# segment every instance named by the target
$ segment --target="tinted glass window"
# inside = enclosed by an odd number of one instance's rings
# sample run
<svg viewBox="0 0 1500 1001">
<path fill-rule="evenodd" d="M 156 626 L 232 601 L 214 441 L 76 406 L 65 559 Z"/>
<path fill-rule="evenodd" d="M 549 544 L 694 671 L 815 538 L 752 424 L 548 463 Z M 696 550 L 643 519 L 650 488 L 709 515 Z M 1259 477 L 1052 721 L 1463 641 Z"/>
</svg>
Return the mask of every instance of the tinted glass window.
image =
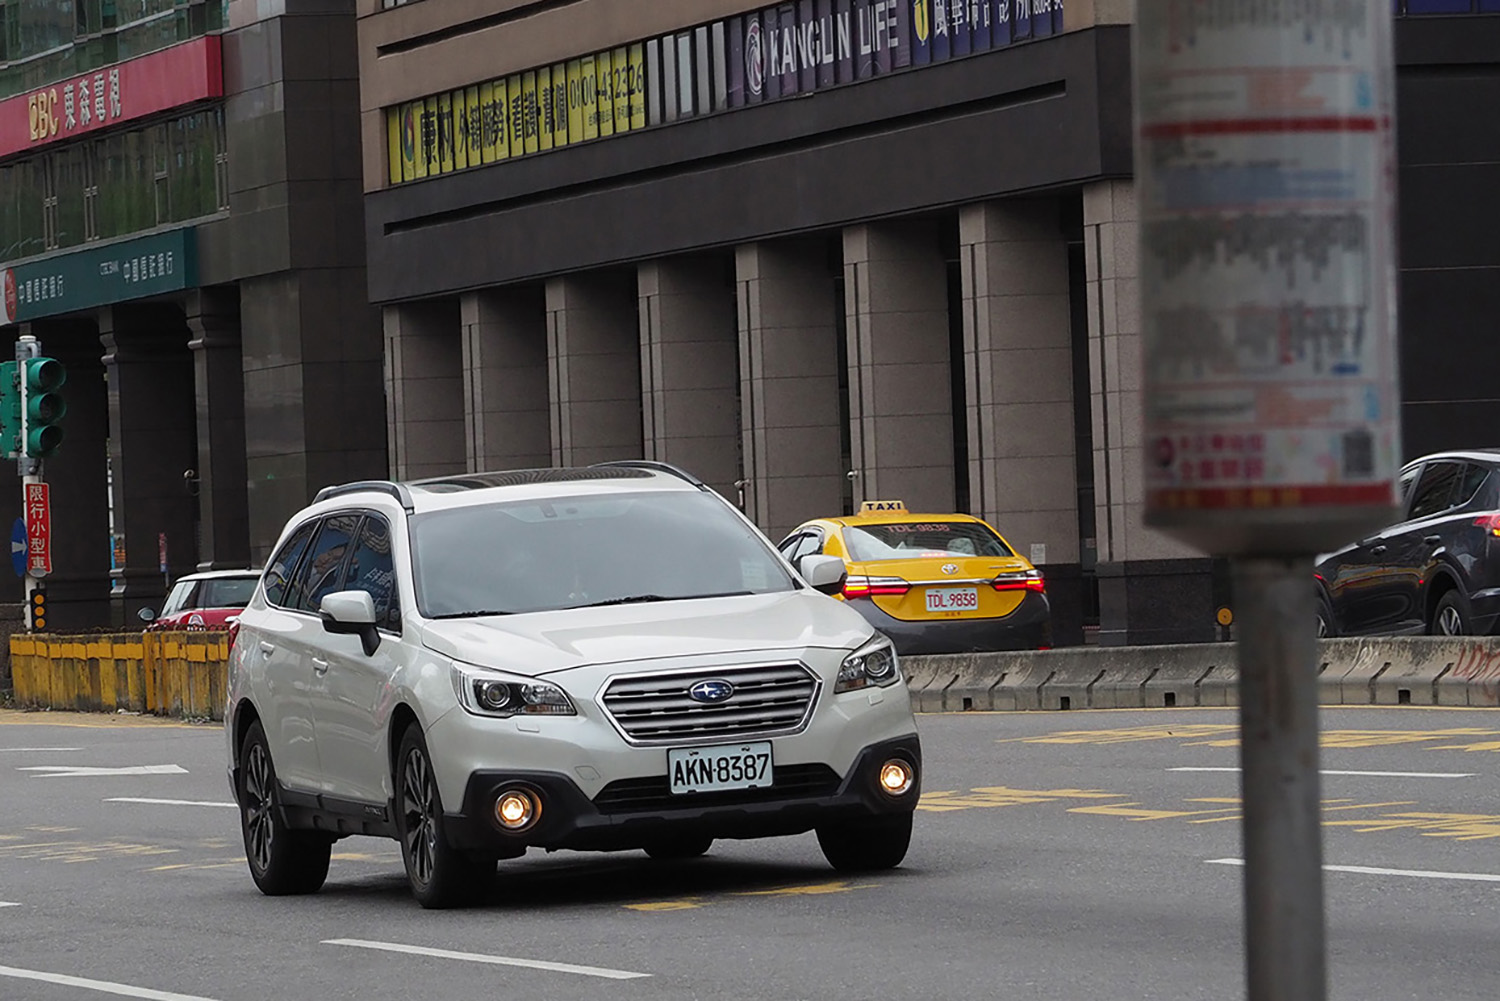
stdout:
<svg viewBox="0 0 1500 1001">
<path fill-rule="evenodd" d="M 300 559 L 306 549 L 318 522 L 314 521 L 299 527 L 267 565 L 265 576 L 267 601 L 274 605 L 287 605 L 286 594 L 290 578 L 296 570 Z"/>
<path fill-rule="evenodd" d="M 340 589 L 341 572 L 360 518 L 356 513 L 331 516 L 325 520 L 287 595 L 286 606 L 309 612 L 316 612 L 323 597 Z"/>
<path fill-rule="evenodd" d="M 410 520 L 417 604 L 428 617 L 454 617 L 484 613 L 516 613 L 617 603 L 789 591 L 797 586 L 762 538 L 714 496 L 702 492 L 663 491 L 499 503 L 433 512 Z"/>
<path fill-rule="evenodd" d="M 218 578 L 204 581 L 195 607 L 210 608 L 243 608 L 253 595 L 258 579 L 253 578 Z"/>
<path fill-rule="evenodd" d="M 1490 471 L 1488 467 L 1475 464 L 1466 464 L 1464 475 L 1455 497 L 1455 505 L 1465 505 L 1472 501 L 1487 478 Z"/>
<path fill-rule="evenodd" d="M 391 530 L 384 518 L 372 515 L 365 520 L 345 578 L 344 590 L 361 590 L 370 594 L 374 603 L 377 626 L 397 632 L 402 628 L 391 545 Z"/>
<path fill-rule="evenodd" d="M 1398 483 L 1399 503 L 1404 504 L 1410 495 L 1411 488 L 1417 475 L 1421 468 L 1420 466 L 1414 466 L 1402 472 Z"/>
<path fill-rule="evenodd" d="M 803 540 L 805 536 L 799 533 L 789 537 L 782 542 L 778 548 L 782 555 L 790 561 L 795 556 L 796 550 Z"/>
<path fill-rule="evenodd" d="M 972 522 L 910 522 L 892 524 L 852 526 L 845 529 L 845 542 L 853 559 L 862 562 L 940 556 L 965 556 L 1008 557 L 1014 555 L 1010 548 L 985 525 Z"/>
<path fill-rule="evenodd" d="M 1462 477 L 1464 465 L 1456 462 L 1433 462 L 1426 465 L 1413 497 L 1409 519 L 1417 519 L 1447 510 L 1451 505 L 1455 490 Z"/>
</svg>

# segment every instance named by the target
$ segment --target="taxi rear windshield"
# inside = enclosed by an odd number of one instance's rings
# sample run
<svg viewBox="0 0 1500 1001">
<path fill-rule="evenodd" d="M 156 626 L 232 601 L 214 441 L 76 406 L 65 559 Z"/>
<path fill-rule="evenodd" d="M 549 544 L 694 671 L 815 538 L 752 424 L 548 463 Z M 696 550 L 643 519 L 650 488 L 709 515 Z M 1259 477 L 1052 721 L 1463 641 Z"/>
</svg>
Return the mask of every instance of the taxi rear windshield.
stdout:
<svg viewBox="0 0 1500 1001">
<path fill-rule="evenodd" d="M 864 562 L 932 557 L 967 556 L 992 557 L 1009 557 L 1015 554 L 987 525 L 973 522 L 910 522 L 847 527 L 844 533 L 846 543 L 854 560 Z"/>
</svg>

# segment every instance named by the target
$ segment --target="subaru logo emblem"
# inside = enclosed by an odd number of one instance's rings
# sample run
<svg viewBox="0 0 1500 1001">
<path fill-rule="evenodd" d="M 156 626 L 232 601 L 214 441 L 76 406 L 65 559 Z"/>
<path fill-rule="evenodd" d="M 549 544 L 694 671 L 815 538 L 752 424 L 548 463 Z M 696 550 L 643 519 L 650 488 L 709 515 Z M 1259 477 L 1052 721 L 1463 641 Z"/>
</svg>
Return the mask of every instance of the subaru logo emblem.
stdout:
<svg viewBox="0 0 1500 1001">
<path fill-rule="evenodd" d="M 958 572 L 959 568 L 956 564 L 949 563 L 942 566 L 941 569 L 945 575 L 951 575 Z"/>
<path fill-rule="evenodd" d="M 701 681 L 692 685 L 689 690 L 689 696 L 696 702 L 707 704 L 719 704 L 728 701 L 733 695 L 735 690 L 733 685 L 727 681 L 715 679 Z"/>
</svg>

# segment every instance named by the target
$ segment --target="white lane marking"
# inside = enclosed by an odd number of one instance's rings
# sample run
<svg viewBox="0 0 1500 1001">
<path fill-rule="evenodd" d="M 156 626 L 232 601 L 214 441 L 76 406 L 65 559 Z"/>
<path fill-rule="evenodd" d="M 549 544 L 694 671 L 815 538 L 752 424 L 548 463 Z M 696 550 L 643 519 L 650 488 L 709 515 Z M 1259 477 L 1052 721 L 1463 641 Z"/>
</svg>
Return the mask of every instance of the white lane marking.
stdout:
<svg viewBox="0 0 1500 1001">
<path fill-rule="evenodd" d="M 127 797 L 104 798 L 104 802 L 157 805 L 209 807 L 237 808 L 237 804 L 230 802 L 204 801 Z"/>
<path fill-rule="evenodd" d="M 325 940 L 322 944 L 344 946 L 496 965 L 517 967 L 619 980 L 645 978 L 653 974 L 544 961 L 513 958 L 438 949 L 384 942 L 353 939 Z"/>
<path fill-rule="evenodd" d="M 21 906 L 19 903 L 13 902 L 0 901 L 0 908 L 15 907 Z"/>
<path fill-rule="evenodd" d="M 1390 868 L 1357 866 L 1325 865 L 1323 870 L 1333 872 L 1373 875 L 1382 875 L 1459 881 L 1500 882 L 1500 874 L 1490 874 L 1398 869 Z M 1242 867 L 1246 864 L 1243 859 L 1233 858 L 1206 860 L 1208 864 L 1238 866 Z"/>
<path fill-rule="evenodd" d="M 10 752 L 14 753 L 53 752 L 77 752 L 84 749 L 80 747 L 0 747 L 0 753 Z"/>
<path fill-rule="evenodd" d="M 57 974 L 0 966 L 0 976 L 92 990 L 97 992 L 150 1001 L 214 1001 L 208 998 L 161 991 L 122 984 Z"/>
<path fill-rule="evenodd" d="M 1347 776 L 1393 777 L 1430 778 L 1457 778 L 1474 777 L 1475 773 L 1450 773 L 1338 770 L 1321 770 L 1320 775 Z M 1175 767 L 1167 770 L 1174 772 L 1201 772 L 1238 773 L 1241 769 L 1237 767 Z"/>
<path fill-rule="evenodd" d="M 36 778 L 61 777 L 139 776 L 146 775 L 186 774 L 187 770 L 175 764 L 153 765 L 114 767 L 64 766 L 21 766 L 17 770 L 45 773 L 31 776 Z"/>
</svg>

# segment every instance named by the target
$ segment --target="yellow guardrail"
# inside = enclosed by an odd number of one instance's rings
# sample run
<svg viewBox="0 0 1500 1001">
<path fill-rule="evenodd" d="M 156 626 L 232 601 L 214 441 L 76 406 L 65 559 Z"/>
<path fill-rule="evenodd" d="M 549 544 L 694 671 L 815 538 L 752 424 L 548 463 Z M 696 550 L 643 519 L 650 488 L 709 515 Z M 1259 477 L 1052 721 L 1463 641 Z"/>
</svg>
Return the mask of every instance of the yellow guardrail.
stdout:
<svg viewBox="0 0 1500 1001">
<path fill-rule="evenodd" d="M 13 697 L 17 707 L 112 712 L 120 710 L 191 718 L 223 719 L 229 641 L 227 632 L 198 631 L 194 632 L 154 632 L 84 635 L 16 634 L 10 640 Z"/>
</svg>

